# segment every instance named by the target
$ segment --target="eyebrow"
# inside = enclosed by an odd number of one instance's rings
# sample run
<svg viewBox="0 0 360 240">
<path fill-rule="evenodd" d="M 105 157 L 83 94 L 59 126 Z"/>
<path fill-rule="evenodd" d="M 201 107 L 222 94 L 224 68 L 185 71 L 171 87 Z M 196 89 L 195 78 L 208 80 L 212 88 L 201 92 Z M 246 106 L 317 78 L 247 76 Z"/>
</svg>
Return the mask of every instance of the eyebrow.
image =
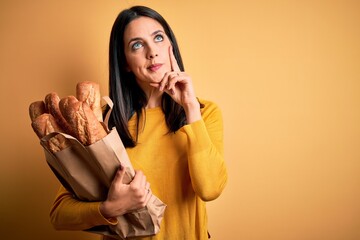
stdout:
<svg viewBox="0 0 360 240">
<path fill-rule="evenodd" d="M 143 39 L 140 37 L 136 37 L 131 39 L 130 38 L 128 45 L 132 44 L 131 43 L 131 42 L 141 40 Z M 165 34 L 164 31 L 160 30 L 158 30 L 154 32 L 150 35 L 152 36 L 157 35 L 155 34 L 161 33 Z"/>
</svg>

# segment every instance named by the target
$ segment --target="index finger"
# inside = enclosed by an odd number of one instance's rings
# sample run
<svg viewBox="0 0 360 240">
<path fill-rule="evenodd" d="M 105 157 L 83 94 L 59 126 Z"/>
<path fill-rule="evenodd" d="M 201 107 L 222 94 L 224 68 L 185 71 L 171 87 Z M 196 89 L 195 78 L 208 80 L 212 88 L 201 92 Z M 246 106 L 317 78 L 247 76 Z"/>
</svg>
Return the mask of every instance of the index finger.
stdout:
<svg viewBox="0 0 360 240">
<path fill-rule="evenodd" d="M 144 186 L 145 187 L 146 180 L 146 176 L 143 173 L 143 172 L 139 170 L 135 170 L 135 175 L 132 181 L 132 184 L 139 186 L 140 184 L 140 186 Z"/>
<path fill-rule="evenodd" d="M 173 72 L 174 71 L 179 72 L 181 71 L 179 67 L 176 59 L 173 53 L 173 49 L 172 44 L 169 48 L 169 52 L 170 64 Z"/>
</svg>

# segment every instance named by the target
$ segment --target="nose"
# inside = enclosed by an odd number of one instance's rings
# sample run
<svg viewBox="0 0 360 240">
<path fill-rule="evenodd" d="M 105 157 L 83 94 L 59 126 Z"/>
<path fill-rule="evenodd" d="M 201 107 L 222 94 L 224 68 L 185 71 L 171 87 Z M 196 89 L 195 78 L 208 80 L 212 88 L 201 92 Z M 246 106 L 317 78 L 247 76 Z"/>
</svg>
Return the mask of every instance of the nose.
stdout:
<svg viewBox="0 0 360 240">
<path fill-rule="evenodd" d="M 153 59 L 159 55 L 157 53 L 149 52 L 147 56 L 147 58 L 150 59 L 148 60 Z"/>
<path fill-rule="evenodd" d="M 152 59 L 158 56 L 158 54 L 150 54 L 148 58 L 151 59 Z"/>
<path fill-rule="evenodd" d="M 147 55 L 147 59 L 153 59 L 158 56 L 158 54 L 156 50 L 156 47 L 154 46 L 149 46 L 148 49 Z"/>
</svg>

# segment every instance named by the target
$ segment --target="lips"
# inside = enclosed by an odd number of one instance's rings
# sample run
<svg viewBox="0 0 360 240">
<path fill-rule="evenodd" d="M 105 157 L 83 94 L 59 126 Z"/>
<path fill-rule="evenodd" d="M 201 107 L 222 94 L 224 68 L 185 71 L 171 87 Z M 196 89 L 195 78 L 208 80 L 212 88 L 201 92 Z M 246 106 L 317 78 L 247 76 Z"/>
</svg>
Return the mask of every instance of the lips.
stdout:
<svg viewBox="0 0 360 240">
<path fill-rule="evenodd" d="M 150 71 L 155 72 L 162 67 L 162 64 L 151 64 L 148 68 Z"/>
</svg>

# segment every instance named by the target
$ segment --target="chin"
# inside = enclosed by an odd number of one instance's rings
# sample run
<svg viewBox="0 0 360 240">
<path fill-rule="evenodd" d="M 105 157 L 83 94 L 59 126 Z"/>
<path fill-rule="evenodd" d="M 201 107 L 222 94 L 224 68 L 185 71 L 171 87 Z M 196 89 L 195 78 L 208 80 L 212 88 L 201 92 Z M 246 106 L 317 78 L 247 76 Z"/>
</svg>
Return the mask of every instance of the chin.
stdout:
<svg viewBox="0 0 360 240">
<path fill-rule="evenodd" d="M 156 83 L 160 83 L 164 77 L 165 74 L 163 73 L 158 73 L 156 74 L 150 78 L 151 80 L 151 82 Z"/>
</svg>

